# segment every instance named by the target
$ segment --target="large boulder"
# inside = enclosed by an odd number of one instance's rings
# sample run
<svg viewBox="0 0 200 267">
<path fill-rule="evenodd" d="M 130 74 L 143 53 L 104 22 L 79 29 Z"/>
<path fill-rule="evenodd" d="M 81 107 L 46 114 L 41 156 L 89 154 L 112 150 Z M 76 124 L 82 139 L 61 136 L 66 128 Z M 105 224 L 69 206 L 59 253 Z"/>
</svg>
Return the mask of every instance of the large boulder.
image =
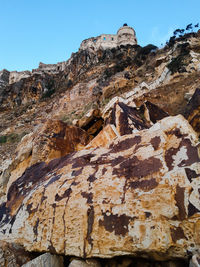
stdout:
<svg viewBox="0 0 200 267">
<path fill-rule="evenodd" d="M 150 128 L 133 134 L 117 137 L 105 147 L 85 149 L 72 153 L 48 163 L 42 162 L 36 164 L 27 169 L 22 176 L 12 183 L 8 189 L 7 202 L 0 205 L 0 239 L 12 241 L 24 245 L 28 251 L 44 251 L 81 257 L 96 257 L 109 258 L 120 255 L 143 256 L 159 260 L 164 260 L 174 258 L 185 258 L 198 248 L 200 241 L 200 204 L 199 200 L 200 182 L 200 166 L 199 145 L 197 136 L 187 121 L 180 115 L 175 117 L 167 117 Z"/>
<path fill-rule="evenodd" d="M 146 129 L 150 127 L 150 125 L 146 120 L 142 113 L 138 111 L 135 107 L 129 106 L 126 104 L 122 102 L 119 102 L 115 103 L 108 117 L 106 118 L 105 116 L 105 123 L 107 124 L 111 124 L 115 126 L 117 131 L 121 136 L 123 135 L 130 134 L 134 132 L 137 132 L 141 130 Z"/>
<path fill-rule="evenodd" d="M 27 135 L 23 138 L 16 149 L 13 159 L 8 162 L 5 166 L 0 177 L 0 189 L 2 186 L 2 190 L 0 192 L 0 197 L 6 191 L 6 187 L 22 175 L 25 170 L 29 167 L 37 163 L 42 161 L 48 163 L 53 159 L 62 157 L 69 153 L 83 149 L 87 145 L 90 140 L 90 136 L 82 129 L 78 127 L 74 126 L 70 126 L 63 122 L 59 120 L 47 120 L 34 132 Z"/>
<path fill-rule="evenodd" d="M 106 124 L 111 124 L 115 126 L 117 131 L 119 135 L 124 135 L 129 134 L 140 131 L 140 130 L 147 129 L 155 123 L 165 117 L 169 116 L 167 113 L 156 105 L 148 101 L 147 101 L 142 105 L 138 108 L 136 108 L 135 104 L 132 100 L 131 103 L 127 103 L 123 98 L 116 97 L 110 101 L 103 111 L 103 116 Z"/>
</svg>

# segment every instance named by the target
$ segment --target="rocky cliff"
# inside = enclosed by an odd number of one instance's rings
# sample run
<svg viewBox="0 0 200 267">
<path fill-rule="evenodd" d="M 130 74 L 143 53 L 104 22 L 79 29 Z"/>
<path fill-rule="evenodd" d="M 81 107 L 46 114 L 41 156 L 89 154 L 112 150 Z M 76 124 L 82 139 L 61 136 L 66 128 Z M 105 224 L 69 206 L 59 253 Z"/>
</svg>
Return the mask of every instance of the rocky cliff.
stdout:
<svg viewBox="0 0 200 267">
<path fill-rule="evenodd" d="M 68 61 L 49 65 L 40 63 L 39 68 L 30 72 L 15 73 L 4 70 L 0 72 L 0 157 L 0 236 L 2 241 L 21 246 L 30 253 L 38 253 L 49 252 L 67 256 L 64 260 L 66 266 L 70 256 L 80 257 L 84 259 L 98 257 L 99 261 L 96 266 L 140 266 L 141 262 L 157 266 L 184 266 L 199 247 L 199 211 L 200 147 L 199 142 L 200 126 L 200 63 L 200 33 L 190 33 L 159 49 L 151 44 L 145 47 L 127 45 L 116 48 L 96 51 L 89 48 L 73 54 Z M 120 265 L 119 261 L 111 258 L 123 256 L 124 265 Z M 29 259 L 34 258 L 36 254 L 30 254 Z M 145 262 L 140 258 L 148 258 Z"/>
</svg>

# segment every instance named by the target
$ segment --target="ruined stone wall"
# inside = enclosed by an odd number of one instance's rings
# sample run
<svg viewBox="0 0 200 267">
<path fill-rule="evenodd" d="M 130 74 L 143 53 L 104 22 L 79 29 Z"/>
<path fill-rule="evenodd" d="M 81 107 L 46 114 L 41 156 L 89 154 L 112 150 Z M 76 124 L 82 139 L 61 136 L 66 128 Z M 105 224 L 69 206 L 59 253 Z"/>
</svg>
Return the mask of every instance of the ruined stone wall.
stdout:
<svg viewBox="0 0 200 267">
<path fill-rule="evenodd" d="M 85 40 L 81 43 L 80 49 L 82 49 L 83 50 L 88 48 L 89 47 L 94 49 L 95 50 L 99 49 L 100 48 L 106 49 L 108 48 L 112 48 L 117 46 L 117 36 L 113 34 L 103 34 L 97 37 L 93 37 Z"/>
<path fill-rule="evenodd" d="M 24 78 L 27 78 L 31 76 L 31 72 L 29 71 L 21 71 L 23 72 L 12 71 L 11 73 L 10 71 L 9 80 L 9 84 L 11 84 L 19 81 L 20 80 Z"/>
<path fill-rule="evenodd" d="M 83 49 L 91 48 L 95 50 L 97 50 L 101 48 L 103 49 L 112 48 L 122 45 L 126 45 L 128 44 L 133 45 L 137 44 L 137 41 L 134 29 L 128 26 L 123 26 L 118 30 L 117 34 L 103 34 L 99 36 L 90 38 L 82 41 L 81 45 L 80 46 L 80 50 L 85 50 Z"/>
<path fill-rule="evenodd" d="M 67 62 L 59 62 L 56 64 L 46 64 L 41 62 L 40 61 L 39 66 L 37 69 L 33 69 L 32 72 L 33 73 L 40 73 L 44 72 L 49 73 L 53 73 L 51 74 L 58 73 L 59 71 L 63 71 L 65 67 L 65 63 Z"/>
</svg>

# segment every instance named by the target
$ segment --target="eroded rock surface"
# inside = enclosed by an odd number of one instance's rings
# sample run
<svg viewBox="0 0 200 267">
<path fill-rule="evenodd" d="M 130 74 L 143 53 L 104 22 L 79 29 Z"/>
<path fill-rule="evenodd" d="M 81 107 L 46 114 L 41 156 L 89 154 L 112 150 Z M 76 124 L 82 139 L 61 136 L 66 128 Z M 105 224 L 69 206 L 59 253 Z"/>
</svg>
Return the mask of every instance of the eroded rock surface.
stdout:
<svg viewBox="0 0 200 267">
<path fill-rule="evenodd" d="M 87 145 L 90 140 L 90 136 L 82 129 L 78 127 L 74 126 L 70 126 L 63 122 L 58 120 L 47 120 L 44 124 L 39 127 L 36 131 L 25 136 L 24 137 L 18 146 L 12 160 L 11 160 L 6 164 L 0 177 L 0 184 L 2 188 L 2 195 L 6 190 L 7 184 L 10 184 L 23 174 L 26 169 L 34 164 L 42 161 L 47 163 L 53 159 L 61 157 L 71 152 L 83 149 Z"/>
<path fill-rule="evenodd" d="M 106 120 L 106 124 L 113 124 L 116 128 L 116 129 L 121 136 L 135 132 L 137 132 L 140 130 L 146 129 L 150 127 L 150 124 L 145 119 L 142 113 L 135 108 L 127 105 L 126 104 L 122 102 L 117 102 L 119 103 L 115 103 L 110 115 Z"/>
<path fill-rule="evenodd" d="M 31 253 L 25 251 L 23 247 L 15 244 L 10 243 L 10 244 L 4 241 L 0 241 L 0 267 L 20 267 L 27 262 L 31 260 L 32 260 L 33 256 L 32 257 Z"/>
<path fill-rule="evenodd" d="M 200 135 L 200 88 L 197 88 L 195 92 L 191 98 L 187 106 L 186 106 L 184 114 L 185 116 L 188 120 L 197 133 Z"/>
<path fill-rule="evenodd" d="M 197 248 L 200 241 L 199 236 L 200 223 L 199 218 L 200 209 L 199 200 L 200 178 L 200 163 L 198 137 L 186 120 L 181 116 L 167 117 L 149 129 L 146 129 L 134 134 L 126 135 L 117 138 L 106 147 L 87 149 L 72 153 L 48 163 L 42 162 L 36 164 L 27 169 L 22 176 L 11 184 L 7 196 L 7 202 L 2 204 L 0 208 L 0 238 L 23 244 L 29 251 L 48 251 L 60 254 L 73 255 L 80 257 L 102 257 L 107 258 L 119 255 L 146 256 L 159 260 L 169 259 L 174 257 L 187 258 L 189 254 Z"/>
</svg>

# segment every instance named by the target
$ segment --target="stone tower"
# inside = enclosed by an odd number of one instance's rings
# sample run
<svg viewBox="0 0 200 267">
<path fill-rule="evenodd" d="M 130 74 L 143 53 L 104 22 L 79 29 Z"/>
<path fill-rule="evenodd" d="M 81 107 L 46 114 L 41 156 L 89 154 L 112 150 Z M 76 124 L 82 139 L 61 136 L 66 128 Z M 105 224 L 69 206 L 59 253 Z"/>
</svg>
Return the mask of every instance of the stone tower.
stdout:
<svg viewBox="0 0 200 267">
<path fill-rule="evenodd" d="M 137 44 L 136 34 L 133 28 L 128 26 L 127 24 L 124 24 L 123 27 L 120 28 L 117 33 L 117 38 L 118 46 L 123 45 L 128 45 L 126 44 L 135 45 Z"/>
</svg>

